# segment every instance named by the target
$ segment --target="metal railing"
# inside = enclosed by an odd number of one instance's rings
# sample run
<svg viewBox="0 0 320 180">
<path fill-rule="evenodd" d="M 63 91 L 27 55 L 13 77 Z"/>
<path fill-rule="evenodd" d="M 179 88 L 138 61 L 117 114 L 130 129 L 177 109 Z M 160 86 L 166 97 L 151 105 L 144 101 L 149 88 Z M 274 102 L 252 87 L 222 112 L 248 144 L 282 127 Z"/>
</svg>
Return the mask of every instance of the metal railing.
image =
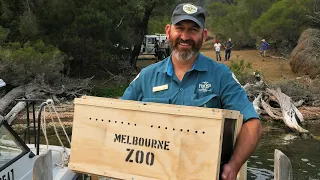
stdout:
<svg viewBox="0 0 320 180">
<path fill-rule="evenodd" d="M 36 148 L 36 155 L 39 155 L 40 140 L 41 122 L 41 115 L 43 108 L 48 104 L 42 99 L 14 99 L 19 102 L 24 102 L 26 103 L 27 119 L 27 126 L 25 130 L 24 131 L 24 142 L 30 144 L 31 144 L 31 131 L 29 130 L 33 129 L 34 140 L 34 144 Z M 35 104 L 37 103 L 41 103 L 40 108 L 38 114 L 38 118 L 36 119 L 35 108 Z M 33 127 L 29 126 L 31 125 L 30 120 L 30 114 L 29 116 L 30 110 L 30 104 L 32 108 L 32 117 Z M 37 119 L 37 128 L 36 125 L 36 121 Z M 29 137 L 28 138 L 28 139 L 25 138 Z"/>
</svg>

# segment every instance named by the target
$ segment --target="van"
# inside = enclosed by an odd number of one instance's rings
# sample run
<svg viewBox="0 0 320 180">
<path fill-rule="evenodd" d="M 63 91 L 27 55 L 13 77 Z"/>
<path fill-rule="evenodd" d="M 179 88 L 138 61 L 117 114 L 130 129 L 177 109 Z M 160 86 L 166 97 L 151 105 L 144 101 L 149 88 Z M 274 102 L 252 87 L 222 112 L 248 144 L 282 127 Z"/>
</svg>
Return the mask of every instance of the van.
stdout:
<svg viewBox="0 0 320 180">
<path fill-rule="evenodd" d="M 164 34 L 156 34 L 154 35 L 145 35 L 143 42 L 141 47 L 140 54 L 147 55 L 156 55 L 156 53 L 158 49 L 156 49 L 160 44 L 162 41 L 166 41 L 166 35 Z"/>
</svg>

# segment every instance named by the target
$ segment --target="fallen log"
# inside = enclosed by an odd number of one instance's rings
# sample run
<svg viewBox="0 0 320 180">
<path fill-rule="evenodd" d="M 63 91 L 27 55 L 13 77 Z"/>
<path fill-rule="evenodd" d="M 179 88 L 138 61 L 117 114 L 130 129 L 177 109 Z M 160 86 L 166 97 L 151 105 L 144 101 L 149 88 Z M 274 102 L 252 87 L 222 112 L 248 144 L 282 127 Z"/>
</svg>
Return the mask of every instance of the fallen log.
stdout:
<svg viewBox="0 0 320 180">
<path fill-rule="evenodd" d="M 59 101 L 55 95 L 66 96 L 70 96 L 75 97 L 83 95 L 82 92 L 86 92 L 92 88 L 89 84 L 90 81 L 93 77 L 81 80 L 74 80 L 66 79 L 66 85 L 63 84 L 59 86 L 51 87 L 50 85 L 46 84 L 44 80 L 44 76 L 40 75 L 34 79 L 31 83 L 24 85 L 19 86 L 11 90 L 7 94 L 0 98 L 0 122 L 6 119 L 10 125 L 17 115 L 24 110 L 26 106 L 26 102 L 19 102 L 12 107 L 12 105 L 16 99 L 20 98 L 31 99 L 50 99 L 52 98 Z"/>
<path fill-rule="evenodd" d="M 20 86 L 18 87 L 17 87 L 13 89 L 9 92 L 3 97 L 0 100 L 0 114 L 4 115 L 3 114 L 4 112 L 9 105 L 14 101 L 16 97 L 20 97 L 24 95 L 25 91 L 25 86 Z"/>
<path fill-rule="evenodd" d="M 262 110 L 260 107 L 262 94 L 261 92 L 258 96 L 258 97 L 255 98 L 253 102 L 254 109 L 255 109 L 258 114 L 261 114 Z"/>
<path fill-rule="evenodd" d="M 9 126 L 15 118 L 17 114 L 18 115 L 22 110 L 24 110 L 26 106 L 26 102 L 18 102 L 10 111 L 5 117 L 5 118 L 8 122 Z"/>
<path fill-rule="evenodd" d="M 272 107 L 263 100 L 261 100 L 261 104 L 263 108 L 267 113 L 269 116 L 276 120 L 282 120 L 284 119 L 280 116 L 279 116 L 275 113 L 274 112 L 272 109 Z"/>
<path fill-rule="evenodd" d="M 298 124 L 296 116 L 298 117 L 300 121 L 303 121 L 303 117 L 301 113 L 299 111 L 293 104 L 290 97 L 281 92 L 280 88 L 277 88 L 277 90 L 267 88 L 267 92 L 276 97 L 281 108 L 284 123 L 290 128 L 300 133 L 309 133 L 309 131 L 304 129 Z"/>
<path fill-rule="evenodd" d="M 305 121 L 303 116 L 296 106 L 301 106 L 305 100 L 302 99 L 297 102 L 293 102 L 290 97 L 285 94 L 281 92 L 280 88 L 277 88 L 277 90 L 272 89 L 266 84 L 264 82 L 260 76 L 259 77 L 256 82 L 252 84 L 248 83 L 243 87 L 247 94 L 251 98 L 256 97 L 253 101 L 253 105 L 258 114 L 266 114 L 275 120 L 280 121 L 284 121 L 285 125 L 294 131 L 300 133 L 302 137 L 313 137 L 313 135 L 309 133 L 309 131 L 301 127 L 299 123 Z M 254 76 L 257 77 L 257 73 L 254 73 Z"/>
</svg>

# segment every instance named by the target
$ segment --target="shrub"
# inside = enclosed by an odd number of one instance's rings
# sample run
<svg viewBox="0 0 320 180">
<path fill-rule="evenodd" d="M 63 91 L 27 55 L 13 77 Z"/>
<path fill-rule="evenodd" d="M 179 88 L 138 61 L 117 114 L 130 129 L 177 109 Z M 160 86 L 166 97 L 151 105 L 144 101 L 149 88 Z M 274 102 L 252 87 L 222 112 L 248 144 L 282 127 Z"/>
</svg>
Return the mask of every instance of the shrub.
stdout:
<svg viewBox="0 0 320 180">
<path fill-rule="evenodd" d="M 244 60 L 242 60 L 238 63 L 234 61 L 231 61 L 231 63 L 229 67 L 230 69 L 235 75 L 241 84 L 245 84 L 247 79 L 248 79 L 250 75 L 249 74 L 248 69 L 252 69 L 252 66 L 250 62 L 246 63 L 245 64 Z"/>
<path fill-rule="evenodd" d="M 40 74 L 45 74 L 45 81 L 54 81 L 57 77 L 61 76 L 61 72 L 63 69 L 63 62 L 65 57 L 57 48 L 50 45 L 45 45 L 43 41 L 40 40 L 35 42 L 31 42 L 29 41 L 24 44 L 21 44 L 17 42 L 8 43 L 0 47 L 0 77 L 6 81 L 9 84 L 16 86 L 28 83 L 34 80 L 34 78 Z"/>
<path fill-rule="evenodd" d="M 105 87 L 101 87 L 95 86 L 93 89 L 91 94 L 94 96 L 102 97 L 117 98 L 122 96 L 124 92 L 127 87 L 127 85 L 115 85 L 113 86 Z"/>
<path fill-rule="evenodd" d="M 313 80 L 306 76 L 304 76 L 296 80 L 284 81 L 274 84 L 271 85 L 272 88 L 280 87 L 282 92 L 291 97 L 293 101 L 298 101 L 302 99 L 305 100 L 305 104 L 308 105 L 313 105 L 312 103 L 320 100 L 320 78 L 314 79 Z"/>
</svg>

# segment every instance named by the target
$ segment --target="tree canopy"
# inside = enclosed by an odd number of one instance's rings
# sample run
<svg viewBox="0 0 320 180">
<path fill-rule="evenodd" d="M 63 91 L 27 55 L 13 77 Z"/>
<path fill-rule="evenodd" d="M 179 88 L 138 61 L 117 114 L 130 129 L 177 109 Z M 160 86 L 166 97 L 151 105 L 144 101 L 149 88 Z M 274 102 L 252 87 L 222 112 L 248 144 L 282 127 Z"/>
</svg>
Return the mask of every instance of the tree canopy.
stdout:
<svg viewBox="0 0 320 180">
<path fill-rule="evenodd" d="M 288 51 L 292 49 L 296 43 L 301 32 L 310 26 L 319 27 L 319 21 L 318 4 L 311 0 L 300 1 L 296 0 L 196 0 L 189 1 L 185 0 L 92 0 L 53 0 L 49 1 L 37 0 L 2 0 L 0 4 L 0 75 L 2 79 L 8 78 L 15 85 L 27 83 L 38 73 L 47 73 L 48 81 L 59 75 L 74 77 L 89 77 L 104 78 L 121 73 L 127 73 L 136 66 L 136 58 L 139 54 L 141 44 L 145 34 L 164 33 L 165 25 L 170 22 L 172 12 L 177 4 L 183 2 L 191 2 L 205 6 L 207 12 L 206 27 L 221 41 L 232 38 L 237 48 L 255 48 L 257 42 L 263 37 L 278 47 L 282 46 L 289 47 Z M 12 77 L 20 73 L 14 81 Z"/>
<path fill-rule="evenodd" d="M 240 0 L 236 2 L 238 3 L 230 4 L 214 2 L 207 6 L 208 12 L 208 27 L 218 38 L 226 40 L 229 36 L 233 39 L 238 48 L 247 47 L 255 47 L 257 42 L 264 38 L 271 42 L 275 45 L 277 49 L 286 46 L 290 52 L 295 45 L 302 31 L 312 25 L 311 21 L 308 15 L 311 16 L 315 13 L 314 9 L 315 3 L 313 0 L 300 1 L 280 0 L 281 1 L 273 0 L 262 0 L 258 1 L 252 0 Z"/>
<path fill-rule="evenodd" d="M 272 42 L 278 43 L 282 43 L 282 46 L 289 46 L 291 50 L 297 43 L 297 41 L 301 33 L 311 25 L 311 20 L 306 16 L 313 13 L 313 0 L 298 1 L 286 0 L 275 2 L 270 9 L 264 13 L 256 20 L 252 24 L 250 31 L 254 35 L 262 37 L 267 37 Z"/>
</svg>

